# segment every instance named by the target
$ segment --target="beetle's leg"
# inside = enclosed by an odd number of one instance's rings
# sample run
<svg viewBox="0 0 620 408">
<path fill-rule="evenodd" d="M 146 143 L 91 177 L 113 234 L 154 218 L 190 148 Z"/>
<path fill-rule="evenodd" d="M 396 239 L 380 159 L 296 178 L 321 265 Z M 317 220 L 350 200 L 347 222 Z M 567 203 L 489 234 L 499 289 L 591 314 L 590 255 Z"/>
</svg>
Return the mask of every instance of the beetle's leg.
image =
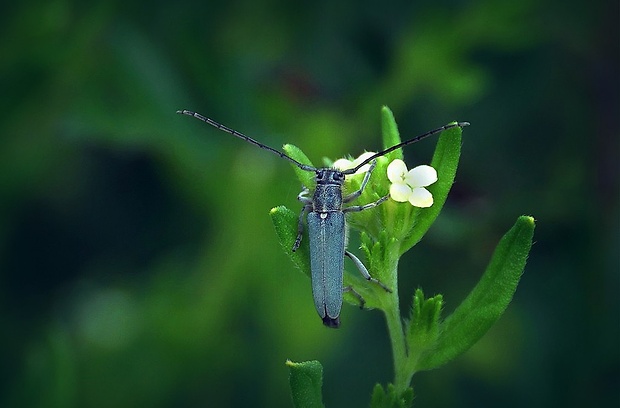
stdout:
<svg viewBox="0 0 620 408">
<path fill-rule="evenodd" d="M 376 160 L 373 160 L 370 165 L 369 169 L 366 173 L 364 178 L 358 190 L 344 197 L 343 198 L 343 203 L 347 203 L 355 199 L 361 195 L 368 182 L 370 178 L 371 174 L 376 166 Z"/>
<path fill-rule="evenodd" d="M 356 266 L 364 278 L 371 282 L 375 283 L 382 287 L 386 292 L 393 293 L 390 289 L 378 280 L 372 277 L 369 273 L 367 269 L 363 264 L 360 259 L 348 251 L 345 250 L 345 255 L 349 257 L 353 262 Z"/>
<path fill-rule="evenodd" d="M 300 246 L 303 234 L 304 226 L 304 219 L 305 217 L 312 207 L 312 205 L 310 204 L 305 204 L 301 211 L 298 222 L 298 231 L 297 236 L 292 248 L 292 252 L 295 252 Z"/>
<path fill-rule="evenodd" d="M 357 298 L 360 304 L 360 309 L 363 309 L 365 304 L 365 301 L 363 297 L 350 286 L 345 286 L 347 287 L 343 287 L 343 292 L 349 292 Z"/>
<path fill-rule="evenodd" d="M 302 202 L 304 205 L 301 211 L 298 222 L 298 231 L 297 236 L 292 248 L 292 252 L 295 252 L 299 247 L 301 243 L 303 233 L 304 225 L 304 219 L 307 214 L 312 208 L 312 199 L 307 197 L 309 190 L 304 186 L 302 190 L 298 196 L 298 200 Z"/>
<path fill-rule="evenodd" d="M 343 212 L 357 212 L 376 207 L 385 201 L 389 198 L 389 195 L 386 195 L 375 202 L 364 205 L 353 206 L 347 207 L 342 209 Z"/>
</svg>

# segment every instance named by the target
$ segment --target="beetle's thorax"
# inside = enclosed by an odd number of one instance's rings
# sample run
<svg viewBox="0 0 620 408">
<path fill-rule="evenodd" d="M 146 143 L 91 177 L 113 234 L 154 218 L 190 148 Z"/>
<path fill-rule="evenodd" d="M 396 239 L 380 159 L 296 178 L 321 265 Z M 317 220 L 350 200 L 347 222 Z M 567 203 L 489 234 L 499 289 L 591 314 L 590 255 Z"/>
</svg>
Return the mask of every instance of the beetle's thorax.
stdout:
<svg viewBox="0 0 620 408">
<path fill-rule="evenodd" d="M 314 212 L 320 212 L 341 211 L 342 207 L 342 188 L 345 178 L 345 176 L 340 170 L 326 168 L 324 169 L 318 169 L 316 173 L 316 186 L 313 198 Z"/>
</svg>

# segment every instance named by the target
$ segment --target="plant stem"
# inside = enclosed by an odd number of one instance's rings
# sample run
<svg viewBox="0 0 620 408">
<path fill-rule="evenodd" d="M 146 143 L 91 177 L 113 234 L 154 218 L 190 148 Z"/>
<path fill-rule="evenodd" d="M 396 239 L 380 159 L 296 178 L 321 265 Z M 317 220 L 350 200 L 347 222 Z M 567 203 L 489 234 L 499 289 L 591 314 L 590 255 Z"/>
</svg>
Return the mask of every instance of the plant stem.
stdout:
<svg viewBox="0 0 620 408">
<path fill-rule="evenodd" d="M 397 268 L 398 262 L 393 262 L 393 268 L 392 272 L 389 276 L 395 277 L 391 285 L 392 291 L 389 295 L 384 308 L 388 331 L 390 336 L 391 344 L 393 352 L 393 361 L 395 373 L 394 385 L 398 393 L 403 393 L 409 386 L 410 377 L 407 372 L 406 366 L 407 358 L 407 353 L 406 344 L 399 304 L 397 273 Z"/>
</svg>

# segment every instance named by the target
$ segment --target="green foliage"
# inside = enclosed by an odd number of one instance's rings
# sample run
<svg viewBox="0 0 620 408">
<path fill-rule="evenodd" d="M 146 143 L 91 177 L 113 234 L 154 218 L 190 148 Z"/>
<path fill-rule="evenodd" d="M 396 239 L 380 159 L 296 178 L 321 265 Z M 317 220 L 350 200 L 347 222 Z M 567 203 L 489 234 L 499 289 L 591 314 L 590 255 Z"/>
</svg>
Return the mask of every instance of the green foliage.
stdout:
<svg viewBox="0 0 620 408">
<path fill-rule="evenodd" d="M 401 140 L 396 121 L 392 112 L 387 106 L 383 106 L 381 110 L 381 128 L 382 132 L 383 148 L 386 149 L 392 146 L 399 144 Z M 396 159 L 403 159 L 402 149 L 396 149 L 385 156 L 389 163 L 390 162 Z"/>
<path fill-rule="evenodd" d="M 295 213 L 291 210 L 284 206 L 280 206 L 270 210 L 270 215 L 276 231 L 278 238 L 283 250 L 290 258 L 297 268 L 307 276 L 311 276 L 308 239 L 305 231 L 300 247 L 293 253 L 292 249 L 297 237 L 298 229 L 297 227 L 299 215 Z"/>
<path fill-rule="evenodd" d="M 411 218 L 415 226 L 401 244 L 401 253 L 405 252 L 418 243 L 426 233 L 438 216 L 446 201 L 449 192 L 454 182 L 461 151 L 461 129 L 457 127 L 444 131 L 439 137 L 431 163 L 431 166 L 437 170 L 438 176 L 438 181 L 427 188 L 433 194 L 434 202 L 432 206 L 428 208 L 413 208 Z"/>
<path fill-rule="evenodd" d="M 377 209 L 349 214 L 353 226 L 361 231 L 361 247 L 372 275 L 393 290 L 389 292 L 355 274 L 347 274 L 345 282 L 364 298 L 366 307 L 381 309 L 385 314 L 393 351 L 395 375 L 394 384 L 389 384 L 386 390 L 377 384 L 372 396 L 371 407 L 409 407 L 412 401 L 411 379 L 416 372 L 439 367 L 463 353 L 482 337 L 503 313 L 511 300 L 524 268 L 532 243 L 535 219 L 526 216 L 520 217 L 513 228 L 502 238 L 481 280 L 457 309 L 445 321 L 440 320 L 444 297 L 440 294 L 426 299 L 421 288 L 415 291 L 409 318 L 404 326 L 399 308 L 397 267 L 400 256 L 423 237 L 439 214 L 454 180 L 460 155 L 461 129 L 457 127 L 445 131 L 439 136 L 432 163 L 438 173 L 438 181 L 432 189 L 435 202 L 430 208 L 415 208 L 410 205 L 389 200 Z M 307 248 L 293 254 L 290 249 L 297 234 L 298 218 L 293 212 L 283 207 L 277 207 L 270 212 L 281 244 L 296 266 L 309 275 Z M 361 197 L 371 200 L 390 189 L 386 171 L 388 159 L 377 160 L 375 172 Z M 397 127 L 390 109 L 383 107 L 382 120 L 385 143 L 400 143 Z M 296 159 L 307 161 L 302 152 L 289 147 L 286 153 L 295 154 Z M 307 391 L 299 393 L 297 383 L 292 395 L 307 395 Z M 351 296 L 344 299 L 359 304 L 359 299 Z M 396 153 L 396 158 L 402 157 L 402 153 Z M 358 216 L 374 217 L 363 219 Z"/>
<path fill-rule="evenodd" d="M 300 163 L 308 165 L 313 166 L 312 162 L 308 158 L 299 148 L 293 145 L 289 144 L 285 144 L 283 147 L 284 152 L 292 158 L 296 160 Z M 291 164 L 296 175 L 304 186 L 309 189 L 312 189 L 314 185 L 314 173 L 301 169 L 297 166 L 295 164 Z"/>
<path fill-rule="evenodd" d="M 416 371 L 432 369 L 440 366 L 455 358 L 476 343 L 499 318 L 504 312 L 512 298 L 525 266 L 528 255 L 531 247 L 534 230 L 534 218 L 527 216 L 522 216 L 500 241 L 486 270 L 480 281 L 461 304 L 457 308 L 441 325 L 439 329 L 440 335 L 436 341 L 420 359 L 416 366 Z"/>
<path fill-rule="evenodd" d="M 388 384 L 386 391 L 380 384 L 376 384 L 373 390 L 370 406 L 372 408 L 407 408 L 412 406 L 413 398 L 413 388 L 408 388 L 403 392 L 397 391 L 393 384 Z"/>
<path fill-rule="evenodd" d="M 417 289 L 413 298 L 410 320 L 406 326 L 406 339 L 409 351 L 409 355 L 414 355 L 422 356 L 429 352 L 433 354 L 440 331 L 440 317 L 443 304 L 443 299 L 442 295 L 437 295 L 429 299 L 425 299 L 422 289 Z"/>
<path fill-rule="evenodd" d="M 289 360 L 285 363 L 289 367 L 290 375 L 289 379 L 292 397 L 295 408 L 320 408 L 324 407 L 321 393 L 323 369 L 321 364 L 317 361 L 311 361 L 296 363 Z"/>
</svg>

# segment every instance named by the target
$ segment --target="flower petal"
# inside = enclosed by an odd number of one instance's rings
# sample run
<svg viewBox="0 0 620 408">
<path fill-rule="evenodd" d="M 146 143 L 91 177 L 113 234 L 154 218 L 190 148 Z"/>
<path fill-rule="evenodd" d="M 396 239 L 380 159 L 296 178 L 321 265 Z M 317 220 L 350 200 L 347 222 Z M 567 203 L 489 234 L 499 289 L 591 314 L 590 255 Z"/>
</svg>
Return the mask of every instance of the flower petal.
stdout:
<svg viewBox="0 0 620 408">
<path fill-rule="evenodd" d="M 399 159 L 395 159 L 388 165 L 387 172 L 388 179 L 393 183 L 403 183 L 405 179 L 405 175 L 407 174 L 407 169 L 406 165 L 403 161 Z"/>
<path fill-rule="evenodd" d="M 351 160 L 344 158 L 339 159 L 335 161 L 332 165 L 332 167 L 342 171 L 354 168 L 368 158 L 375 154 L 375 152 L 365 152 L 358 157 L 357 159 Z M 356 171 L 355 174 L 359 174 L 367 172 L 369 170 L 370 164 L 366 164 Z"/>
<path fill-rule="evenodd" d="M 391 197 L 394 201 L 401 202 L 405 202 L 409 201 L 411 196 L 412 192 L 411 188 L 404 183 L 394 183 L 390 185 L 389 193 Z"/>
<path fill-rule="evenodd" d="M 347 159 L 342 158 L 337 160 L 332 164 L 332 167 L 342 171 L 354 167 L 352 161 Z"/>
<path fill-rule="evenodd" d="M 350 168 L 356 167 L 358 165 L 376 153 L 374 152 L 363 152 L 359 157 L 354 160 Z M 370 164 L 368 163 L 356 171 L 355 174 L 359 174 L 364 173 L 368 171 L 370 167 Z"/>
<path fill-rule="evenodd" d="M 425 187 L 430 185 L 436 182 L 438 178 L 436 170 L 432 167 L 427 165 L 421 165 L 416 167 L 409 171 L 405 177 L 406 183 L 413 188 L 420 187 Z"/>
<path fill-rule="evenodd" d="M 422 187 L 417 187 L 419 188 L 414 188 L 408 198 L 408 201 L 414 206 L 424 208 L 432 206 L 433 202 L 433 196 L 429 191 Z"/>
</svg>

